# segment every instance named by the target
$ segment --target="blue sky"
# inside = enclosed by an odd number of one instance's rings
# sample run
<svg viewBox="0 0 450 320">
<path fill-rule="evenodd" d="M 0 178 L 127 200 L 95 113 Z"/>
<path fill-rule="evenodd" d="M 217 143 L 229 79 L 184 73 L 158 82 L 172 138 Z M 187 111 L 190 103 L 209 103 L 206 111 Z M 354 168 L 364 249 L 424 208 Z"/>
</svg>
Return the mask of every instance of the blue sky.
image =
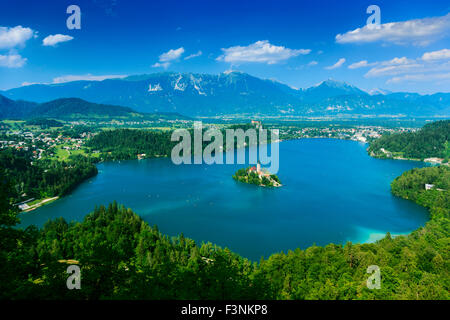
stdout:
<svg viewBox="0 0 450 320">
<path fill-rule="evenodd" d="M 353 1 L 298 0 L 248 1 L 185 0 L 181 1 L 69 0 L 30 1 L 16 0 L 0 0 L 0 89 L 7 89 L 31 83 L 55 83 L 78 79 L 101 79 L 110 77 L 168 71 L 180 72 L 219 73 L 231 69 L 246 72 L 258 77 L 274 79 L 297 88 L 308 87 L 328 78 L 346 81 L 363 89 L 381 88 L 393 91 L 407 91 L 425 93 L 450 92 L 450 3 L 446 1 L 367 1 L 363 0 Z M 66 25 L 68 5 L 77 4 L 81 10 L 81 30 L 69 30 Z M 381 25 L 379 29 L 368 28 L 366 8 L 374 3 L 381 9 Z"/>
</svg>

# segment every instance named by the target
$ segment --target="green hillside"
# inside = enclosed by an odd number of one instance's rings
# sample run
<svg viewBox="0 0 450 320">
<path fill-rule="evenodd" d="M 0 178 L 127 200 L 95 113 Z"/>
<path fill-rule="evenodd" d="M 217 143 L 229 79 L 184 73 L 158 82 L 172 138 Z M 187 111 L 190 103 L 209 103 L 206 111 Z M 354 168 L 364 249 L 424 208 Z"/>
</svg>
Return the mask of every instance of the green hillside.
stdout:
<svg viewBox="0 0 450 320">
<path fill-rule="evenodd" d="M 371 143 L 368 152 L 376 156 L 383 157 L 389 157 L 389 153 L 395 156 L 395 155 L 406 158 L 421 159 L 433 157 L 443 158 L 447 160 L 450 158 L 450 148 L 449 144 L 450 136 L 450 120 L 446 120 L 442 121 L 438 121 L 425 125 L 423 128 L 416 132 L 412 132 L 388 135 L 385 135 Z"/>
<path fill-rule="evenodd" d="M 131 108 L 118 106 L 92 103 L 76 98 L 67 98 L 63 99 L 59 99 L 40 104 L 30 112 L 29 117 L 32 118 L 38 117 L 43 118 L 55 118 L 59 119 L 68 118 L 87 118 L 110 117 L 126 117 L 133 116 L 134 111 Z"/>
<path fill-rule="evenodd" d="M 0 95 L 0 119 L 43 119 L 47 118 L 70 121 L 85 120 L 109 120 L 113 119 L 138 121 L 163 119 L 168 120 L 186 120 L 191 119 L 174 112 L 140 113 L 130 108 L 116 105 L 93 103 L 77 98 L 62 98 L 43 103 L 28 102 L 19 100 L 15 101 Z"/>
</svg>

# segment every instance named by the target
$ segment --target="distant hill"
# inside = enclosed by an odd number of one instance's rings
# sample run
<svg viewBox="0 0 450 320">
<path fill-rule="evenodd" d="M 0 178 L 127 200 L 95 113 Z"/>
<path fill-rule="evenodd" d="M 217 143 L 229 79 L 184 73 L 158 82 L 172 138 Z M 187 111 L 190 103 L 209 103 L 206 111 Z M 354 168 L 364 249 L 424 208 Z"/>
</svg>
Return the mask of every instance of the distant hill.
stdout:
<svg viewBox="0 0 450 320">
<path fill-rule="evenodd" d="M 37 105 L 28 115 L 28 117 L 33 118 L 39 117 L 63 119 L 64 118 L 76 118 L 80 119 L 84 118 L 107 117 L 127 117 L 131 116 L 135 113 L 131 108 L 111 105 L 98 104 L 85 101 L 78 98 L 63 98 L 40 104 Z"/>
<path fill-rule="evenodd" d="M 171 119 L 186 119 L 188 118 L 175 113 L 155 113 L 149 114 L 136 112 L 132 108 L 113 105 L 109 105 L 93 103 L 77 98 L 66 98 L 58 99 L 40 104 L 31 102 L 21 101 L 15 101 L 7 98 L 0 95 L 0 119 L 38 119 L 49 118 L 63 120 L 101 119 L 131 119 L 142 120 L 158 118 Z"/>
<path fill-rule="evenodd" d="M 437 121 L 426 125 L 417 132 L 399 133 L 400 134 L 384 135 L 371 143 L 368 151 L 374 155 L 382 157 L 388 157 L 397 156 L 409 158 L 420 159 L 430 158 L 434 157 L 441 158 L 448 160 L 450 157 L 450 120 L 446 120 L 444 121 Z"/>
<path fill-rule="evenodd" d="M 176 112 L 189 116 L 252 115 L 260 115 L 349 116 L 360 115 L 383 116 L 435 116 L 446 117 L 450 116 L 450 93 L 441 93 L 430 95 L 421 95 L 414 93 L 391 93 L 379 90 L 373 91 L 372 95 L 350 84 L 330 79 L 308 89 L 296 89 L 273 80 L 261 79 L 242 72 L 227 72 L 216 75 L 209 74 L 179 73 L 167 72 L 132 76 L 120 79 L 109 79 L 101 81 L 77 81 L 58 84 L 36 84 L 8 90 L 4 94 L 11 99 L 25 99 L 40 102 L 69 97 L 74 97 L 101 104 L 127 106 L 139 112 Z"/>
<path fill-rule="evenodd" d="M 37 105 L 37 103 L 22 101 L 16 101 L 12 100 L 0 95 L 0 119 L 10 118 L 11 119 L 19 119 L 23 118 L 33 110 Z"/>
<path fill-rule="evenodd" d="M 61 127 L 62 127 L 65 125 L 61 122 L 53 119 L 39 118 L 36 118 L 28 120 L 26 122 L 27 125 L 39 126 L 42 128 Z"/>
</svg>

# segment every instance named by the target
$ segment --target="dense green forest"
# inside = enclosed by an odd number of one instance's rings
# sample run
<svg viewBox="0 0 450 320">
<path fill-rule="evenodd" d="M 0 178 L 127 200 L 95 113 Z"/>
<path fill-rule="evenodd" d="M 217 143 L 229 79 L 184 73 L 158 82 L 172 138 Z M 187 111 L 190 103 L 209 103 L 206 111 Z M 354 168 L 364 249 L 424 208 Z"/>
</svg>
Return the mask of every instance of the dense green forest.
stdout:
<svg viewBox="0 0 450 320">
<path fill-rule="evenodd" d="M 80 223 L 68 223 L 62 218 L 48 222 L 40 231 L 33 226 L 23 230 L 12 227 L 17 223 L 16 214 L 8 199 L 12 185 L 2 174 L 0 189 L 0 249 L 0 297 L 6 299 L 247 299 L 449 299 L 449 257 L 450 169 L 446 167 L 430 167 L 406 172 L 392 183 L 392 192 L 397 195 L 424 205 L 430 209 L 430 221 L 423 227 L 409 235 L 392 238 L 388 233 L 383 240 L 369 244 L 330 244 L 324 247 L 313 246 L 305 250 L 296 249 L 287 253 L 278 253 L 256 263 L 208 243 L 199 245 L 181 235 L 175 238 L 170 238 L 161 234 L 156 227 L 151 227 L 132 211 L 114 203 L 107 207 L 99 206 Z M 66 285 L 68 263 L 80 265 L 81 271 L 81 290 L 67 290 Z M 366 285 L 368 265 L 379 265 L 381 272 L 381 289 L 368 289 Z M 424 190 L 424 183 L 431 183 L 444 190 Z"/>
<path fill-rule="evenodd" d="M 397 196 L 413 201 L 429 209 L 433 218 L 449 218 L 450 200 L 450 168 L 446 166 L 439 166 L 420 169 L 413 169 L 404 173 L 393 181 L 391 185 L 392 193 Z M 424 185 L 426 184 L 430 184 L 434 186 L 431 190 L 425 190 Z"/>
<path fill-rule="evenodd" d="M 170 156 L 174 146 L 179 143 L 171 141 L 172 130 L 161 131 L 157 130 L 118 129 L 116 130 L 109 130 L 103 131 L 96 135 L 88 141 L 87 146 L 92 150 L 101 152 L 101 157 L 105 160 L 125 160 L 136 159 L 139 154 L 145 154 L 145 157 L 159 157 Z M 252 125 L 240 124 L 229 126 L 228 129 L 239 129 L 246 130 L 252 128 L 256 128 Z M 194 151 L 194 134 L 192 129 L 188 129 L 191 136 L 191 151 Z M 226 148 L 226 136 L 225 129 L 219 130 L 223 135 L 223 147 Z M 204 140 L 202 144 L 202 150 L 212 142 Z M 242 147 L 242 145 L 238 145 L 239 140 L 235 138 L 234 143 L 234 148 Z M 249 145 L 249 139 L 247 136 L 244 141 Z M 267 142 L 270 142 L 270 131 L 267 138 Z M 257 139 L 259 139 L 259 132 L 257 129 L 256 134 Z M 207 129 L 203 127 L 202 131 L 204 135 Z M 215 137 L 212 137 L 213 142 Z"/>
<path fill-rule="evenodd" d="M 38 126 L 42 129 L 45 129 L 58 127 L 62 127 L 65 125 L 61 122 L 56 120 L 50 119 L 41 118 L 37 118 L 35 119 L 27 120 L 25 124 L 27 125 L 34 126 Z"/>
<path fill-rule="evenodd" d="M 449 143 L 450 137 L 450 120 L 432 122 L 425 125 L 418 132 L 401 133 L 389 135 L 384 135 L 380 138 L 372 142 L 368 150 L 373 155 L 381 157 L 386 157 L 386 154 L 380 149 L 382 148 L 392 153 L 399 153 L 399 155 L 407 158 L 422 159 L 432 157 L 444 158 L 447 162 L 450 157 L 450 147 Z"/>
<path fill-rule="evenodd" d="M 117 130 L 109 130 L 101 132 L 88 141 L 87 146 L 93 150 L 97 150 L 101 152 L 103 158 L 107 160 L 121 160 L 136 159 L 138 154 L 146 154 L 147 157 L 164 156 L 170 156 L 172 148 L 177 142 L 171 142 L 171 131 L 165 131 L 122 129 Z"/>
<path fill-rule="evenodd" d="M 83 156 L 70 156 L 67 161 L 57 161 L 44 159 L 32 161 L 30 152 L 19 151 L 9 148 L 0 151 L 0 171 L 3 178 L 9 180 L 14 187 L 14 198 L 16 202 L 25 199 L 35 198 L 37 199 L 65 195 L 84 180 L 97 174 L 97 169 L 93 162 L 93 160 Z"/>
</svg>

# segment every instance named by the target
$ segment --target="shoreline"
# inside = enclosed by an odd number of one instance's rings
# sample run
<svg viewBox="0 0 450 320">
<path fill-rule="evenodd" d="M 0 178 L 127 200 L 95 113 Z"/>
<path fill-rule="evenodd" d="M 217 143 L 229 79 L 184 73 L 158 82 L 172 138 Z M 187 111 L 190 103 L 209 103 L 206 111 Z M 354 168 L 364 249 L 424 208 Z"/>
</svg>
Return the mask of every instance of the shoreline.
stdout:
<svg viewBox="0 0 450 320">
<path fill-rule="evenodd" d="M 53 202 L 59 199 L 61 197 L 57 196 L 54 196 L 56 197 L 47 198 L 43 199 L 37 203 L 32 205 L 25 209 L 21 211 L 21 213 L 34 211 L 36 209 L 40 207 Z"/>
</svg>

